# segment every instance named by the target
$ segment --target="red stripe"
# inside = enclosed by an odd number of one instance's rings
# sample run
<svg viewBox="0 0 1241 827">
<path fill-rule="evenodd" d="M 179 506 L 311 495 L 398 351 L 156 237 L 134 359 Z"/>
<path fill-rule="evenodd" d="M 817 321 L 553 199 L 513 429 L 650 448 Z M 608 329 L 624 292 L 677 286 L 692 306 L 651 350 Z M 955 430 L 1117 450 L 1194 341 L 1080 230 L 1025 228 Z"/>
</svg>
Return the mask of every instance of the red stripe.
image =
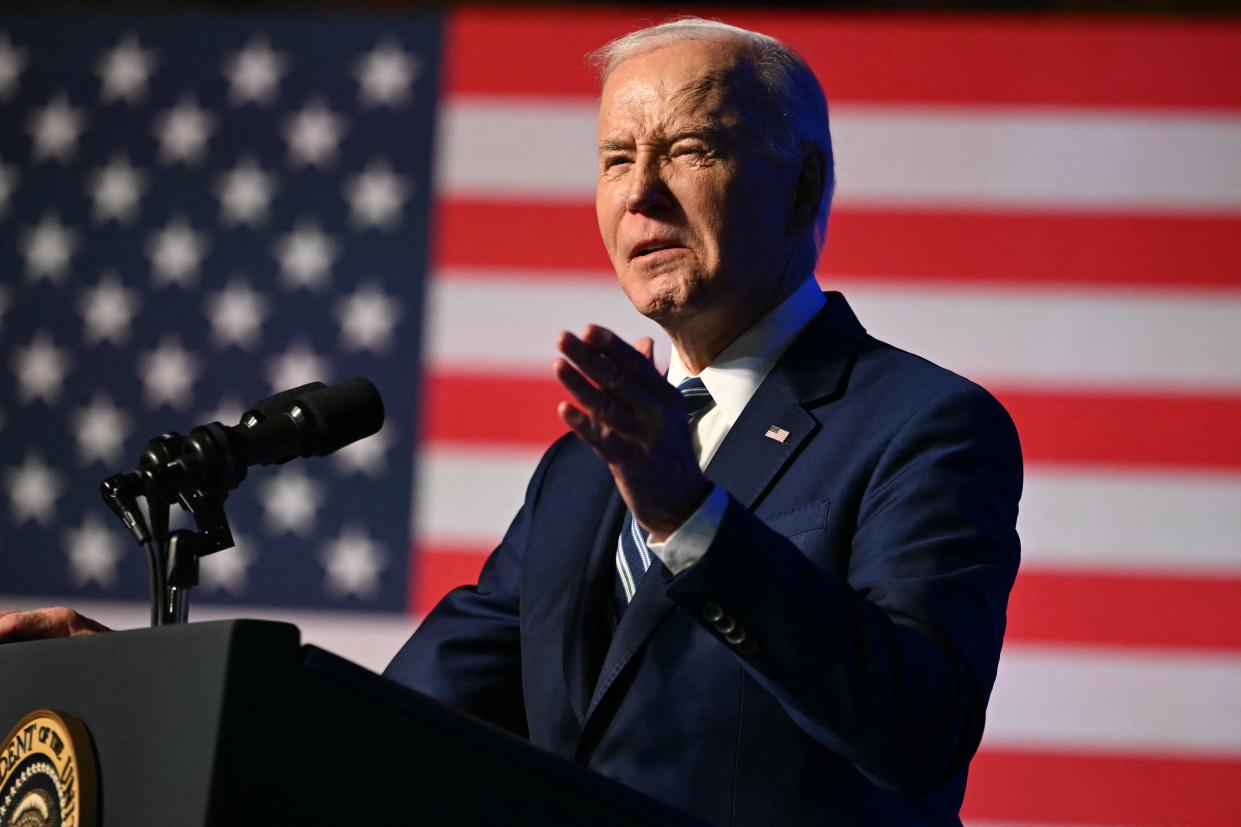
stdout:
<svg viewBox="0 0 1241 827">
<path fill-rule="evenodd" d="M 1241 25 L 1231 20 L 1174 21 L 1167 20 L 954 16 L 726 12 L 727 22 L 768 32 L 801 51 L 824 84 L 832 101 L 1194 108 L 1241 108 Z M 571 10 L 564 8 L 529 10 L 482 7 L 458 11 L 449 18 L 445 86 L 448 94 L 597 95 L 598 83 L 585 58 L 586 53 L 631 30 L 673 17 L 667 10 Z M 703 16 L 720 16 L 719 9 L 704 9 Z"/>
<path fill-rule="evenodd" d="M 433 267 L 510 267 L 537 268 L 541 274 L 553 268 L 572 268 L 593 269 L 610 276 L 612 269 L 601 241 L 593 204 L 584 201 L 558 204 L 520 201 L 498 201 L 440 197 L 436 202 Z"/>
<path fill-rule="evenodd" d="M 1159 576 L 1129 576 L 1047 571 L 1035 568 L 1020 572 L 1009 603 L 1007 640 L 1014 641 L 1241 650 L 1241 578 L 1175 575 Z"/>
<path fill-rule="evenodd" d="M 424 384 L 422 438 L 424 443 L 490 443 L 521 446 L 537 449 L 544 448 L 565 430 L 555 412 L 557 403 L 565 397 L 555 379 L 535 380 L 500 375 L 430 372 Z"/>
<path fill-rule="evenodd" d="M 1180 759 L 1150 756 L 1088 755 L 1049 752 L 1041 753 L 983 749 L 973 761 L 962 815 L 966 819 L 1105 825 L 1125 824 L 1134 827 L 1213 827 L 1236 823 L 1241 809 L 1241 760 Z"/>
<path fill-rule="evenodd" d="M 1230 470 L 1241 468 L 1241 397 L 1140 394 L 1108 394 L 1079 391 L 1023 391 L 1000 389 L 994 392 L 1013 417 L 1018 428 L 1026 461 L 1067 462 L 1125 465 L 1132 464 Z"/>
<path fill-rule="evenodd" d="M 995 393 L 1011 413 L 1018 428 L 1027 462 L 1065 462 L 1128 466 L 1155 466 L 1230 470 L 1241 468 L 1241 397 L 1184 396 L 1002 390 Z M 565 397 L 555 380 L 472 373 L 432 372 L 425 386 L 423 438 L 431 442 L 500 444 L 543 448 L 565 431 L 555 413 L 556 404 Z"/>
<path fill-rule="evenodd" d="M 1103 286 L 1241 289 L 1241 218 L 1234 216 L 1149 215 L 1046 212 L 986 212 L 842 208 L 832 212 L 827 249 L 819 268 L 828 281 L 835 275 L 965 282 Z M 579 277 L 575 270 L 584 270 L 610 280 L 612 270 L 599 238 L 593 206 L 584 202 L 555 204 L 446 198 L 438 201 L 435 263 L 440 267 L 509 267 L 531 269 L 543 277 Z"/>
<path fill-rule="evenodd" d="M 1241 288 L 1241 217 L 1032 212 L 1014 213 L 911 211 L 854 208 L 834 211 L 829 228 L 829 240 L 820 269 L 829 273 L 978 281 L 1053 284 Z"/>
<path fill-rule="evenodd" d="M 416 546 L 411 556 L 409 591 L 409 604 L 412 615 L 420 617 L 429 612 L 442 597 L 458 586 L 475 584 L 490 549 L 469 549 L 442 543 L 433 546 L 423 543 Z"/>
</svg>

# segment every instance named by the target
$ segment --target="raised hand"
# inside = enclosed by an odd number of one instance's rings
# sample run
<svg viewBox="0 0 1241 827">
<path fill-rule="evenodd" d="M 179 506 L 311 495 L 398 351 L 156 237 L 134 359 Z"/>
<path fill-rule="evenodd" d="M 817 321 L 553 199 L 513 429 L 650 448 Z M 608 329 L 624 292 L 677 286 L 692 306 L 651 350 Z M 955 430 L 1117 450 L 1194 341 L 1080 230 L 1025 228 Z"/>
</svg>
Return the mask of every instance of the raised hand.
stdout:
<svg viewBox="0 0 1241 827">
<path fill-rule="evenodd" d="M 563 356 L 554 363 L 555 375 L 574 400 L 559 403 L 558 413 L 563 422 L 608 464 L 620 492 L 636 520 L 651 533 L 651 542 L 660 542 L 679 527 L 700 506 L 710 492 L 710 484 L 702 472 L 694 452 L 683 397 L 656 369 L 652 361 L 653 344 L 649 338 L 639 340 L 636 349 L 605 328 L 590 324 L 580 337 L 562 331 L 556 343 Z"/>
</svg>

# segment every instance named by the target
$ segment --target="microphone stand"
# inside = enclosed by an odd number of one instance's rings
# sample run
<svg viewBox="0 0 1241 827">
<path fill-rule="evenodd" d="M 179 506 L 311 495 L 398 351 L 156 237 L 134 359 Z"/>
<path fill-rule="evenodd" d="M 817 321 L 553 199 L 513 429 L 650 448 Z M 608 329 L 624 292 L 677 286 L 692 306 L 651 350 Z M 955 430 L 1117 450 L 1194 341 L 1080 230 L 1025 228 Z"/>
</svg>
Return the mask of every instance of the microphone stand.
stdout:
<svg viewBox="0 0 1241 827">
<path fill-rule="evenodd" d="M 181 506 L 194 517 L 198 530 L 179 529 L 171 533 L 165 547 L 166 593 L 163 611 L 163 625 L 179 624 L 188 622 L 189 590 L 198 584 L 199 564 L 201 557 L 234 546 L 234 541 L 223 504 L 227 496 L 226 492 L 195 488 L 179 492 L 178 496 Z"/>
<path fill-rule="evenodd" d="M 112 476 L 101 483 L 101 492 L 107 505 L 123 522 L 147 553 L 150 578 L 151 626 L 188 623 L 189 590 L 198 584 L 200 557 L 234 546 L 234 541 L 223 505 L 227 497 L 228 484 L 224 481 L 196 485 L 188 481 L 174 488 L 152 488 L 142 485 L 142 472 L 163 466 L 181 455 L 186 438 L 174 431 L 152 438 L 140 457 L 139 472 Z M 170 532 L 170 508 L 175 501 L 194 518 L 197 530 L 179 529 Z M 135 500 L 137 496 L 145 496 L 150 520 L 149 531 Z"/>
<path fill-rule="evenodd" d="M 165 625 L 167 616 L 168 547 L 171 501 L 167 496 L 151 492 L 146 495 L 148 512 L 152 529 L 153 541 L 149 551 L 153 556 L 153 564 L 159 573 L 158 582 L 154 584 L 154 592 L 151 597 L 152 626 Z M 181 454 L 185 438 L 174 430 L 151 439 L 140 456 L 139 467 L 148 469 L 158 467 L 173 460 Z"/>
</svg>

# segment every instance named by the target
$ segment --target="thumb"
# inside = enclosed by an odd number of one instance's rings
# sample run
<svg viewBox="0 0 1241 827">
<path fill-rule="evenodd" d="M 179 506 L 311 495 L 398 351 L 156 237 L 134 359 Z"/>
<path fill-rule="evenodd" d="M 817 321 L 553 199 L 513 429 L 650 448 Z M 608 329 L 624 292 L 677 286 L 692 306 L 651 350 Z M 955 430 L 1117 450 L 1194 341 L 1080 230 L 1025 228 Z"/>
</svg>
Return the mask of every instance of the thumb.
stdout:
<svg viewBox="0 0 1241 827">
<path fill-rule="evenodd" d="M 654 356 L 653 339 L 649 337 L 641 337 L 635 344 L 638 351 L 649 361 L 654 362 Z"/>
</svg>

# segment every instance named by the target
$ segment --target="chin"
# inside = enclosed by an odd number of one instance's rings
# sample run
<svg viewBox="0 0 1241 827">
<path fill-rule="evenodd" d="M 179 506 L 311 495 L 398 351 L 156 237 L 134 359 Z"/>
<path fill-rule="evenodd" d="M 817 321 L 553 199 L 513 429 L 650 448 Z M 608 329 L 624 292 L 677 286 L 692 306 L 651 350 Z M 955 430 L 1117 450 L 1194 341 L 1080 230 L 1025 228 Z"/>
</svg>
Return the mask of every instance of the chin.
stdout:
<svg viewBox="0 0 1241 827">
<path fill-rule="evenodd" d="M 658 274 L 646 274 L 635 283 L 631 280 L 622 280 L 622 287 L 633 305 L 642 315 L 662 325 L 692 315 L 698 309 L 696 281 L 689 275 L 672 272 Z"/>
</svg>

